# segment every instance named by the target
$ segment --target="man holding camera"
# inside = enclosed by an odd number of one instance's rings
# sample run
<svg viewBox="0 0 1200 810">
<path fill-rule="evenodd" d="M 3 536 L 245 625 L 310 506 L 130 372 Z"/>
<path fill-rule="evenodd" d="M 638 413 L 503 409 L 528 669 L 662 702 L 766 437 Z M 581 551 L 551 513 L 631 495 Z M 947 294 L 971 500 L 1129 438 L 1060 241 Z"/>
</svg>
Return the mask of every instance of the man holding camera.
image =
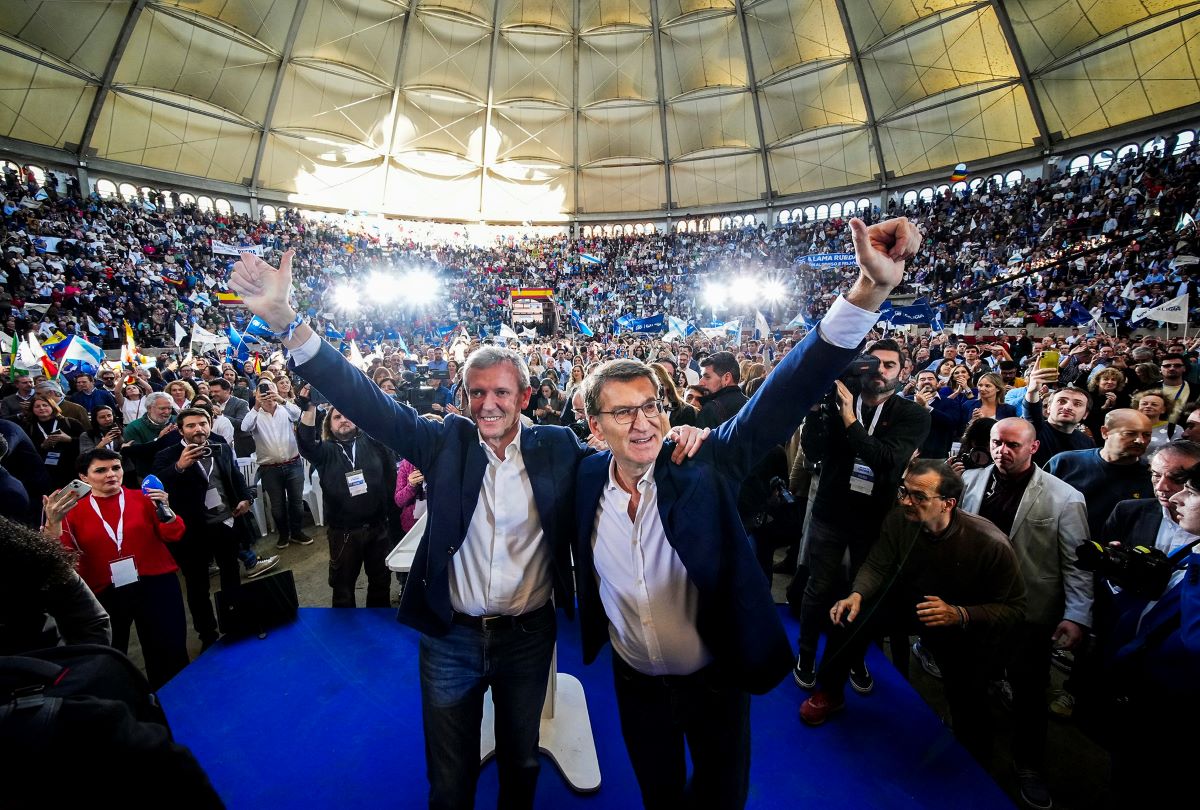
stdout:
<svg viewBox="0 0 1200 810">
<path fill-rule="evenodd" d="M 854 394 L 843 380 L 836 381 L 834 407 L 814 410 L 804 424 L 801 440 L 806 459 L 820 464 L 817 489 L 806 531 L 806 558 L 809 574 L 801 606 L 799 654 L 793 677 L 802 688 L 812 689 L 816 682 L 816 653 L 819 636 L 829 625 L 829 609 L 843 591 L 842 561 L 848 549 L 850 556 L 849 578 L 853 578 L 879 535 L 882 520 L 894 502 L 895 492 L 907 464 L 930 431 L 930 414 L 921 406 L 895 394 L 904 355 L 895 340 L 883 339 L 870 344 L 868 352 L 878 363 L 877 369 L 850 381 L 861 389 Z M 851 667 L 850 680 L 856 691 L 865 694 L 873 688 L 873 678 L 861 661 Z"/>
<path fill-rule="evenodd" d="M 1059 379 L 1059 368 L 1055 367 L 1039 367 L 1030 373 L 1025 396 L 1021 405 L 1021 415 L 1033 425 L 1036 431 L 1037 445 L 1033 462 L 1042 467 L 1054 456 L 1063 451 L 1089 449 L 1095 447 L 1094 442 L 1078 429 L 1087 415 L 1090 407 L 1090 396 L 1085 389 L 1068 386 L 1052 392 L 1049 401 L 1048 413 L 1043 414 L 1041 386 L 1055 386 Z"/>
<path fill-rule="evenodd" d="M 256 404 L 241 421 L 241 429 L 254 437 L 261 483 L 270 501 L 272 517 L 278 534 L 276 549 L 286 549 L 291 542 L 301 545 L 310 545 L 314 539 L 302 533 L 304 470 L 293 426 L 300 419 L 301 413 L 297 405 L 280 398 L 274 381 L 262 380 L 256 390 Z"/>
</svg>

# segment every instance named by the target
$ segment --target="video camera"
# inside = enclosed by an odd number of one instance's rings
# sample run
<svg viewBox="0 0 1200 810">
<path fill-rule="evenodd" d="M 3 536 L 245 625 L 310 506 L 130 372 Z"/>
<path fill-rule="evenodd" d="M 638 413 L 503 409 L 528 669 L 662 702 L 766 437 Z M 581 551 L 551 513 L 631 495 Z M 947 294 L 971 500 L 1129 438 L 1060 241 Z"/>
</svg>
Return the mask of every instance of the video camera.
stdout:
<svg viewBox="0 0 1200 810">
<path fill-rule="evenodd" d="M 861 354 L 852 361 L 838 378 L 848 389 L 852 397 L 857 397 L 862 393 L 865 381 L 879 372 L 880 361 L 877 356 L 870 354 Z M 820 410 L 827 415 L 836 415 L 840 409 L 836 386 L 828 391 L 820 402 Z"/>
<path fill-rule="evenodd" d="M 1078 568 L 1101 575 L 1120 587 L 1137 595 L 1151 599 L 1158 599 L 1166 588 L 1172 573 L 1186 558 L 1186 553 L 1195 543 L 1169 556 L 1156 548 L 1139 545 L 1131 547 L 1110 545 L 1106 546 L 1094 541 L 1089 541 L 1078 546 L 1076 550 Z"/>
</svg>

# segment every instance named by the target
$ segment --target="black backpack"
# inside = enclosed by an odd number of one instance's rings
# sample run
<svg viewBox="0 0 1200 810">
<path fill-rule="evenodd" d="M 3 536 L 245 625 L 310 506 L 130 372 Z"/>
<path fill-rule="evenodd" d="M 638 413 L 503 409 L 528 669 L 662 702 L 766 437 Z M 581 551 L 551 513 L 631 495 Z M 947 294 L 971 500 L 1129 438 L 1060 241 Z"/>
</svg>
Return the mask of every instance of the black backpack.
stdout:
<svg viewBox="0 0 1200 810">
<path fill-rule="evenodd" d="M 165 806 L 195 808 L 220 808 L 224 806 L 191 751 L 173 741 L 166 716 L 143 675 L 127 657 L 111 647 L 98 645 L 71 645 L 26 653 L 20 656 L 0 656 L 0 784 L 14 805 L 38 803 L 62 804 L 69 800 L 94 802 L 108 796 L 129 807 Z"/>
</svg>

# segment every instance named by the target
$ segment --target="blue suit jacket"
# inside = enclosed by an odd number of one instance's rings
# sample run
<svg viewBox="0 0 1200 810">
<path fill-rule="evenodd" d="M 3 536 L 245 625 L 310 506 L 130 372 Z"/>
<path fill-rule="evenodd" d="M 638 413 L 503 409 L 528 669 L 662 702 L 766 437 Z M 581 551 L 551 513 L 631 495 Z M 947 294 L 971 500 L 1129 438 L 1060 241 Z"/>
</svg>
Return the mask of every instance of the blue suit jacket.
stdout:
<svg viewBox="0 0 1200 810">
<path fill-rule="evenodd" d="M 671 464 L 668 446 L 659 454 L 655 466 L 659 513 L 668 542 L 674 548 L 699 594 L 697 630 L 721 671 L 741 688 L 758 695 L 770 690 L 786 675 L 794 661 L 791 645 L 771 596 L 769 584 L 758 564 L 737 510 L 737 491 L 750 469 L 773 447 L 787 442 L 815 402 L 826 392 L 857 352 L 827 344 L 815 331 L 791 352 L 735 417 L 719 426 L 693 459 L 681 465 Z M 592 536 L 603 490 L 607 482 L 612 454 L 604 451 L 580 463 L 576 503 L 576 580 L 582 626 L 585 663 L 592 663 L 608 637 L 608 620 L 599 594 L 592 549 Z"/>
<path fill-rule="evenodd" d="M 481 492 L 487 459 L 473 421 L 450 413 L 441 425 L 419 417 L 415 410 L 389 397 L 324 341 L 317 356 L 295 369 L 362 430 L 409 461 L 425 474 L 429 520 L 415 555 L 401 601 L 398 619 L 422 632 L 440 636 L 450 629 L 452 617 L 449 587 L 449 561 L 464 541 Z M 594 452 L 582 445 L 568 429 L 554 426 L 537 426 L 521 429 L 521 450 L 545 538 L 550 547 L 555 602 L 573 617 L 574 605 L 569 555 L 574 527 L 570 511 L 574 502 L 575 471 L 579 460 Z"/>
</svg>

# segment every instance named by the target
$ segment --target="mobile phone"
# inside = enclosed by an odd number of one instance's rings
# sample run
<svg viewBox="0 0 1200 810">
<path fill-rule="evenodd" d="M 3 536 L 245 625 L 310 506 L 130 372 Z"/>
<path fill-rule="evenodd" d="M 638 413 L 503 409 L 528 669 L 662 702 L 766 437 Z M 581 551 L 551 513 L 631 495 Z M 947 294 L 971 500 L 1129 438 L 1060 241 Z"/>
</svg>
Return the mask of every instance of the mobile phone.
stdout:
<svg viewBox="0 0 1200 810">
<path fill-rule="evenodd" d="M 1038 369 L 1058 369 L 1062 355 L 1057 351 L 1046 351 L 1041 354 L 1038 364 Z"/>
<path fill-rule="evenodd" d="M 92 488 L 90 484 L 82 480 L 77 478 L 68 483 L 64 488 L 76 494 L 77 500 L 84 498 L 90 493 Z"/>
<path fill-rule="evenodd" d="M 261 394 L 267 394 L 271 392 L 269 384 L 265 383 L 261 383 L 258 387 L 258 392 Z"/>
</svg>

